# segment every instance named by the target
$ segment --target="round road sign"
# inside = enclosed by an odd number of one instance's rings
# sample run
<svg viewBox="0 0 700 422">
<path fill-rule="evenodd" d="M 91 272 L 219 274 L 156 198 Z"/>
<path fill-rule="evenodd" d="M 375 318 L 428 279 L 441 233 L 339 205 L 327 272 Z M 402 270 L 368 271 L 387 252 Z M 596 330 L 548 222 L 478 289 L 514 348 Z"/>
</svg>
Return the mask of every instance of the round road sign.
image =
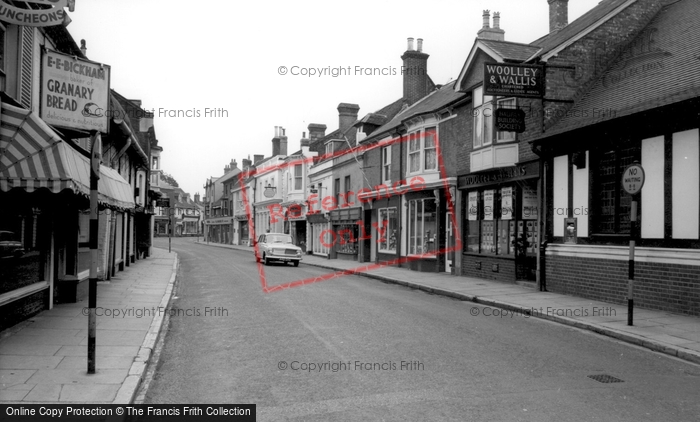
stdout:
<svg viewBox="0 0 700 422">
<path fill-rule="evenodd" d="M 622 180 L 622 186 L 625 191 L 630 194 L 634 195 L 640 192 L 644 184 L 645 180 L 645 174 L 641 164 L 635 162 L 627 167 L 623 173 Z"/>
</svg>

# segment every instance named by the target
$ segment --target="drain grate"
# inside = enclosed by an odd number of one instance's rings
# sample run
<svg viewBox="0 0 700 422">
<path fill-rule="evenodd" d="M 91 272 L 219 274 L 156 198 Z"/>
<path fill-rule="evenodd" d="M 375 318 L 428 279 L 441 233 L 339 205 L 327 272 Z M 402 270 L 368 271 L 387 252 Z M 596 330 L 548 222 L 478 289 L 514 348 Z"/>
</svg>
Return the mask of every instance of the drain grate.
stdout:
<svg viewBox="0 0 700 422">
<path fill-rule="evenodd" d="M 598 375 L 589 375 L 588 377 L 592 379 L 601 383 L 612 383 L 625 382 L 622 380 L 617 378 L 610 375 L 604 374 L 600 374 Z"/>
</svg>

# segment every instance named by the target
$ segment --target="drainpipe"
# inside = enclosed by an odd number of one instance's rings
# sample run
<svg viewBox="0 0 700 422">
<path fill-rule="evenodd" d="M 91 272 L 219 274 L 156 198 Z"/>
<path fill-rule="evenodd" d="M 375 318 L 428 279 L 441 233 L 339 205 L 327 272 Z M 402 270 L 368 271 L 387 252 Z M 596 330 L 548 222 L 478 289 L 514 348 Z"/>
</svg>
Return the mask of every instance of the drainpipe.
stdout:
<svg viewBox="0 0 700 422">
<path fill-rule="evenodd" d="M 130 128 L 123 119 L 113 119 L 114 123 L 118 125 L 124 134 L 127 135 L 127 145 L 121 149 L 113 161 L 113 162 L 118 160 L 127 150 L 132 144 L 136 150 L 138 155 L 144 160 L 145 166 L 144 166 L 147 170 L 149 167 L 149 159 L 140 145 L 138 141 L 133 133 Z"/>
</svg>

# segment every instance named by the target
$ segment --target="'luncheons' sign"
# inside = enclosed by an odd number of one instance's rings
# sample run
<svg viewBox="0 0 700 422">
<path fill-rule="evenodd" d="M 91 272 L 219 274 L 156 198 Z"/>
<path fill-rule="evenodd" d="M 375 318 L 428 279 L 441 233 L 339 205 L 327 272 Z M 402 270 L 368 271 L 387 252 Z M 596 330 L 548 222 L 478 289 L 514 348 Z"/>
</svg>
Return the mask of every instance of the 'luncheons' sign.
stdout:
<svg viewBox="0 0 700 422">
<path fill-rule="evenodd" d="M 64 7 L 69 7 L 69 11 L 73 11 L 74 4 L 74 0 L 27 0 L 23 3 L 30 3 L 43 5 L 48 7 L 41 9 L 23 9 L 10 4 L 5 0 L 0 0 L 0 20 L 8 23 L 26 26 L 51 26 L 63 24 L 65 16 Z"/>
<path fill-rule="evenodd" d="M 49 124 L 76 129 L 94 130 L 104 133 L 108 132 L 108 116 L 110 69 L 108 65 L 82 60 L 53 51 L 47 51 L 42 57 L 42 77 L 41 110 L 40 117 Z"/>
</svg>

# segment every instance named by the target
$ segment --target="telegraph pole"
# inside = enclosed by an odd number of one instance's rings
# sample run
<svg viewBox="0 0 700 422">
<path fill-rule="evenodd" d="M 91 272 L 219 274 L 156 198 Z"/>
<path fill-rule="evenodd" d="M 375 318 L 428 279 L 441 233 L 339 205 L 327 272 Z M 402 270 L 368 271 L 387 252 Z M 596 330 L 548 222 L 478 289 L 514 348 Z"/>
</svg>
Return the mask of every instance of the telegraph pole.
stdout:
<svg viewBox="0 0 700 422">
<path fill-rule="evenodd" d="M 102 158 L 102 150 L 101 133 L 95 132 L 92 137 L 91 167 L 90 180 L 90 207 L 89 240 L 91 262 L 89 274 L 89 299 L 88 330 L 88 374 L 94 374 L 96 363 L 96 309 L 98 253 L 98 237 L 99 223 L 98 200 L 98 190 L 100 174 L 100 166 Z"/>
</svg>

